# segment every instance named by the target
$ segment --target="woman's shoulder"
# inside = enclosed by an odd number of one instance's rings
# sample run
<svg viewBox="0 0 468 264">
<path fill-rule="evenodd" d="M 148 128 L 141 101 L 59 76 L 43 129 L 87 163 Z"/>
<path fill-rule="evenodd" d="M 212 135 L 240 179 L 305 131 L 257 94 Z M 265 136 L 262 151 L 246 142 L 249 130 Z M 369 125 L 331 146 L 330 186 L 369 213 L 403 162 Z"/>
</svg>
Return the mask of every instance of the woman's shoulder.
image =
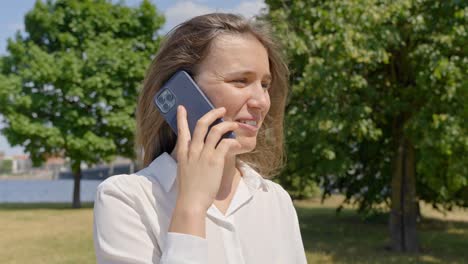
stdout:
<svg viewBox="0 0 468 264">
<path fill-rule="evenodd" d="M 129 197 L 138 197 L 137 193 L 149 188 L 150 190 L 154 182 L 150 178 L 143 175 L 133 174 L 120 174 L 111 176 L 100 183 L 97 188 L 97 192 L 100 193 L 104 192 L 113 194 L 114 195 L 125 195 Z"/>
<path fill-rule="evenodd" d="M 112 188 L 122 186 L 122 185 L 132 187 L 130 186 L 139 185 L 143 182 L 148 181 L 150 180 L 146 177 L 143 177 L 139 175 L 133 173 L 131 174 L 120 174 L 111 176 L 107 178 L 98 185 L 98 188 Z"/>
<path fill-rule="evenodd" d="M 271 194 L 274 195 L 278 197 L 282 202 L 288 203 L 292 202 L 292 199 L 290 195 L 286 189 L 284 189 L 284 187 L 278 183 L 270 179 L 264 179 L 264 181 L 267 186 L 268 191 L 273 193 Z"/>
<path fill-rule="evenodd" d="M 277 196 L 283 199 L 289 200 L 291 199 L 288 192 L 278 183 L 272 180 L 274 179 L 265 177 L 256 170 L 255 167 L 251 164 L 242 160 L 238 160 L 240 167 L 239 167 L 244 175 L 245 180 L 251 184 L 248 185 L 256 187 L 261 186 L 267 190 L 268 196 Z"/>
</svg>

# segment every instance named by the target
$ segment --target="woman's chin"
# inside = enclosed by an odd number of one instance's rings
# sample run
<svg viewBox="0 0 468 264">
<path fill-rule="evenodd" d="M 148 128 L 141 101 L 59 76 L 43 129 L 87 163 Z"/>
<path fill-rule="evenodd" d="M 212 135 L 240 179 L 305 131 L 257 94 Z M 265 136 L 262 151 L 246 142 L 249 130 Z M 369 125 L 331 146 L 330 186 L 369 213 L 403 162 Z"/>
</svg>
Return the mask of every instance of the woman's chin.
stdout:
<svg viewBox="0 0 468 264">
<path fill-rule="evenodd" d="M 241 137 L 237 139 L 239 140 L 237 141 L 241 144 L 241 148 L 238 152 L 237 154 L 242 154 L 250 152 L 254 150 L 256 146 L 256 137 Z"/>
</svg>

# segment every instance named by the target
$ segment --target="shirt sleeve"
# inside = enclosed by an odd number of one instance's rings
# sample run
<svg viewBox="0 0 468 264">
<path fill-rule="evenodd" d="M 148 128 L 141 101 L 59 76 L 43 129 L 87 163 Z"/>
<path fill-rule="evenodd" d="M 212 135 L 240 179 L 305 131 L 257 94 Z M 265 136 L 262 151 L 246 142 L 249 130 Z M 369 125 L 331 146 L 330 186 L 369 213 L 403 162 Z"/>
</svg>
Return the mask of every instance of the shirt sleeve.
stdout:
<svg viewBox="0 0 468 264">
<path fill-rule="evenodd" d="M 291 226 L 292 230 L 291 231 L 293 247 L 293 255 L 294 261 L 290 263 L 307 264 L 307 260 L 301 234 L 298 216 L 291 197 L 286 190 L 282 189 L 283 192 L 286 196 L 287 203 L 289 208 L 289 212 L 288 216 L 292 219 L 293 224 Z"/>
<path fill-rule="evenodd" d="M 304 248 L 301 234 L 300 229 L 297 213 L 293 205 L 292 201 L 291 199 L 291 203 L 293 208 L 293 213 L 292 211 L 294 224 L 293 225 L 293 232 L 295 248 L 295 253 L 296 261 L 293 263 L 300 263 L 307 264 L 307 261 Z"/>
<path fill-rule="evenodd" d="M 194 235 L 177 233 L 173 232 L 169 232 L 167 237 L 166 248 L 162 256 L 161 260 L 161 264 L 206 264 L 208 261 L 208 249 L 207 240 L 203 238 Z"/>
<path fill-rule="evenodd" d="M 131 193 L 132 184 L 118 183 L 117 178 L 111 179 L 118 176 L 113 176 L 102 183 L 98 186 L 94 206 L 94 220 L 93 226 L 94 244 L 97 262 L 99 264 L 151 264 L 206 264 L 208 257 L 208 248 L 206 239 L 192 235 L 169 232 L 167 235 L 166 247 L 162 250 L 155 237 L 147 224 L 149 220 L 136 209 L 139 205 L 135 202 L 136 200 Z"/>
</svg>

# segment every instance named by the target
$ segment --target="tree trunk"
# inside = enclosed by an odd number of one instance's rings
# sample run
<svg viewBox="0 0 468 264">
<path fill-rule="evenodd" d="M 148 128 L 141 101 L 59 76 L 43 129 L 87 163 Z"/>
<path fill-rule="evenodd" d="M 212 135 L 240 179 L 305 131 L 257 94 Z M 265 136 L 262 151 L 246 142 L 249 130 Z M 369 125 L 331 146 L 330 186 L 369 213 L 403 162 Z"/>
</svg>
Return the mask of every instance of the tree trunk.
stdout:
<svg viewBox="0 0 468 264">
<path fill-rule="evenodd" d="M 419 250 L 417 235 L 417 213 L 416 186 L 415 163 L 415 154 L 414 147 L 410 141 L 403 135 L 403 122 L 399 122 L 396 126 L 394 137 L 397 147 L 392 165 L 393 169 L 392 180 L 392 192 L 391 196 L 392 202 L 389 224 L 391 242 L 391 246 L 394 251 L 405 252 L 418 252 Z"/>
<path fill-rule="evenodd" d="M 73 196 L 73 200 L 72 207 L 75 208 L 81 208 L 80 194 L 81 174 L 81 161 L 72 161 L 72 172 L 74 176 L 74 183 Z"/>
<path fill-rule="evenodd" d="M 416 207 L 417 223 L 420 223 L 422 220 L 421 208 L 420 207 L 419 201 L 416 201 L 415 205 Z"/>
</svg>

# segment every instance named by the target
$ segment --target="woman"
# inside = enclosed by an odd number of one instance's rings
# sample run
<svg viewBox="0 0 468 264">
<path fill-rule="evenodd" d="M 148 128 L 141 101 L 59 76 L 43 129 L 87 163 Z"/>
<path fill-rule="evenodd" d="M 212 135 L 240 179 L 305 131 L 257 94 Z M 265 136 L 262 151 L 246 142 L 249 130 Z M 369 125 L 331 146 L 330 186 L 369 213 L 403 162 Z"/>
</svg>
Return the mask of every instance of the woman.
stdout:
<svg viewBox="0 0 468 264">
<path fill-rule="evenodd" d="M 283 115 L 287 93 L 288 70 L 280 55 L 280 51 L 267 26 L 263 23 L 246 20 L 238 15 L 216 13 L 196 17 L 183 23 L 171 31 L 162 45 L 147 74 L 137 107 L 137 146 L 143 156 L 143 169 L 134 174 L 112 176 L 98 186 L 94 210 L 94 242 L 98 263 L 256 263 L 306 263 L 297 215 L 289 195 L 280 185 L 269 180 L 283 165 Z M 199 119 L 192 136 L 188 130 L 186 109 L 179 107 L 177 114 L 178 138 L 172 131 L 154 106 L 153 98 L 164 82 L 180 69 L 187 71 L 201 88 L 216 108 Z M 222 135 L 233 130 L 237 139 L 224 139 L 216 146 Z M 225 121 L 208 130 L 209 124 L 222 117 Z"/>
</svg>

